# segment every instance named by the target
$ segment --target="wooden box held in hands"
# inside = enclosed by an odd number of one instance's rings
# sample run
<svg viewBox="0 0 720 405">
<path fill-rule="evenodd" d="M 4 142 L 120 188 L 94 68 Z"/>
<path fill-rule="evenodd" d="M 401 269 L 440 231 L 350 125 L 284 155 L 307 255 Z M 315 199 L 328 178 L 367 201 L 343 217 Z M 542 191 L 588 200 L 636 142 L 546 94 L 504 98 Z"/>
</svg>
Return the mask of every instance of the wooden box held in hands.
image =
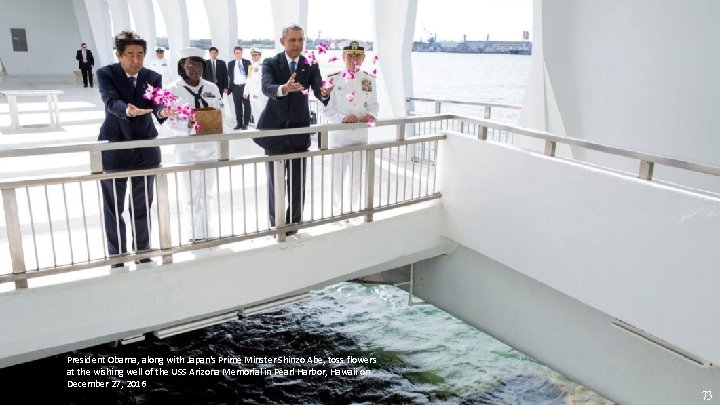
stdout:
<svg viewBox="0 0 720 405">
<path fill-rule="evenodd" d="M 196 135 L 200 135 L 219 134 L 223 133 L 222 111 L 220 109 L 212 108 L 197 108 L 195 111 L 195 120 L 201 127 L 196 131 Z"/>
</svg>

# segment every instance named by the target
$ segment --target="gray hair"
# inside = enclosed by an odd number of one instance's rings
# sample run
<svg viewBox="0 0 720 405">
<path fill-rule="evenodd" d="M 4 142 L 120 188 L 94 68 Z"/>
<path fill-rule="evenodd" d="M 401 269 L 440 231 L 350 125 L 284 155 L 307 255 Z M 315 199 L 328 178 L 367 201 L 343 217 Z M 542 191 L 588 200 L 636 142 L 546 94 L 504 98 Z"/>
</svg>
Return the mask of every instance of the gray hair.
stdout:
<svg viewBox="0 0 720 405">
<path fill-rule="evenodd" d="M 295 31 L 302 31 L 304 36 L 304 30 L 299 24 L 293 23 L 292 24 L 285 26 L 282 30 L 281 35 L 283 38 L 287 36 L 288 32 L 292 30 Z"/>
</svg>

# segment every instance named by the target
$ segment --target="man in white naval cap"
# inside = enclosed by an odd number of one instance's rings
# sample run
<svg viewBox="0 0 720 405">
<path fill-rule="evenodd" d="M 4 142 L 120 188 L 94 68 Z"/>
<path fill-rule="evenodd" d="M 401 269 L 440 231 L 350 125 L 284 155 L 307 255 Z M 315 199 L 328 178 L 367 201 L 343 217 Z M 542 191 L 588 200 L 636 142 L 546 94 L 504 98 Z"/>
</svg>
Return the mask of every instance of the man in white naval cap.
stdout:
<svg viewBox="0 0 720 405">
<path fill-rule="evenodd" d="M 251 105 L 251 110 L 255 124 L 264 109 L 268 99 L 263 93 L 261 87 L 262 71 L 261 52 L 255 48 L 250 49 L 251 59 L 251 65 L 249 69 L 248 78 L 244 90 L 244 97 L 249 98 Z"/>
<path fill-rule="evenodd" d="M 193 242 L 200 242 L 217 235 L 216 169 L 184 171 L 179 174 L 183 198 L 182 216 L 183 220 L 182 231 L 183 237 Z M 177 70 L 180 77 L 167 89 L 177 96 L 179 104 L 186 104 L 195 109 L 205 107 L 220 108 L 222 96 L 217 86 L 213 83 L 202 78 L 205 62 L 203 58 L 206 51 L 192 47 L 180 50 Z M 201 142 L 175 145 L 177 163 L 188 164 L 217 159 L 217 142 Z M 190 136 L 195 135 L 194 125 L 186 120 L 177 119 L 169 125 L 175 136 Z"/>
<path fill-rule="evenodd" d="M 360 69 L 365 57 L 364 45 L 358 41 L 346 41 L 341 46 L 345 70 L 328 75 L 327 81 L 333 84 L 330 100 L 322 111 L 329 123 L 356 123 L 361 122 L 370 123 L 374 121 L 379 109 L 375 77 Z M 333 193 L 332 216 L 362 209 L 360 205 L 361 175 L 361 164 L 362 156 L 360 152 L 347 152 L 340 155 L 334 155 L 332 185 Z M 363 128 L 334 131 L 329 132 L 329 147 L 334 148 L 353 145 L 364 144 L 368 142 L 368 128 Z"/>
<path fill-rule="evenodd" d="M 176 69 L 174 65 L 165 57 L 165 49 L 162 47 L 158 47 L 155 53 L 155 57 L 150 62 L 148 68 L 158 73 L 162 76 L 162 80 L 163 88 L 165 88 L 172 83 L 177 79 Z"/>
</svg>

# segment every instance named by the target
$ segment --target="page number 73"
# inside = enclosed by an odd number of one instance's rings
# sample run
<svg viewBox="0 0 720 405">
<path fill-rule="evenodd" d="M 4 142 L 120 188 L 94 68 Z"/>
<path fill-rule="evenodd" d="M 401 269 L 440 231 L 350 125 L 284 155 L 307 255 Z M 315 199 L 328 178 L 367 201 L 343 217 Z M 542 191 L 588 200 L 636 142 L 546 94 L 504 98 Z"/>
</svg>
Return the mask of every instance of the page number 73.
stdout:
<svg viewBox="0 0 720 405">
<path fill-rule="evenodd" d="M 703 400 L 708 401 L 712 399 L 713 398 L 712 393 L 710 390 L 704 390 L 706 391 L 702 391 L 703 396 Z"/>
</svg>

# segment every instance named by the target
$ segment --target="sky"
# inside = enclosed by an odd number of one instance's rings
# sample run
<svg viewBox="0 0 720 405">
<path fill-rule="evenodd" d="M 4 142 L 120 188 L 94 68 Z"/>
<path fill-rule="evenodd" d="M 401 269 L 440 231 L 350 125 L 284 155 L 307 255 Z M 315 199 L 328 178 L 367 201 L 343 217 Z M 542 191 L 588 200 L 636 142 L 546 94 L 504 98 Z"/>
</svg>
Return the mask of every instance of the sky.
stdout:
<svg viewBox="0 0 720 405">
<path fill-rule="evenodd" d="M 522 40 L 522 31 L 532 31 L 532 0 L 418 0 L 418 6 L 414 38 L 418 40 L 427 40 L 431 34 L 436 35 L 438 40 L 461 41 L 466 34 L 468 40 L 485 40 L 487 35 L 496 40 Z M 308 26 L 306 30 L 306 37 L 315 38 L 319 34 L 324 38 L 353 38 L 363 40 L 373 40 L 372 0 L 308 0 Z M 266 0 L 251 1 L 245 0 L 237 0 L 239 17 L 238 36 L 246 40 L 278 37 L 278 33 L 272 32 L 270 2 Z M 187 0 L 189 15 L 197 17 L 191 20 L 189 29 L 190 39 L 211 38 L 203 1 L 199 0 Z M 164 22 L 156 13 L 159 36 L 166 36 Z"/>
</svg>

